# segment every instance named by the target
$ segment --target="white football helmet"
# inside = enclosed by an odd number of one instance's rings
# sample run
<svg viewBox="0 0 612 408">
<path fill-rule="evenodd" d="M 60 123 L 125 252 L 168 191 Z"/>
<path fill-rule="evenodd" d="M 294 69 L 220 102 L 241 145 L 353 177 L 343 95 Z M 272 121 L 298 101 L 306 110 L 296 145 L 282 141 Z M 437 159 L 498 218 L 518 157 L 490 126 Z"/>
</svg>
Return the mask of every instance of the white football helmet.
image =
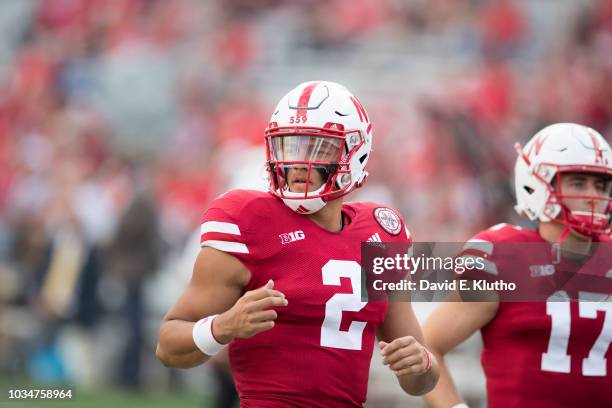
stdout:
<svg viewBox="0 0 612 408">
<path fill-rule="evenodd" d="M 595 196 L 582 196 L 562 194 L 559 174 L 570 172 L 599 173 L 612 177 L 612 155 L 610 146 L 600 134 L 591 128 L 571 123 L 558 123 L 546 127 L 533 136 L 523 149 L 517 142 L 516 147 L 518 156 L 515 166 L 515 185 L 517 201 L 515 208 L 518 213 L 527 215 L 531 220 L 550 221 L 560 222 L 575 231 L 584 235 L 593 236 L 610 233 L 610 226 L 612 203 L 609 193 L 607 197 Z M 572 211 L 565 205 L 563 200 L 569 198 L 589 198 L 592 204 L 591 211 Z M 595 207 L 606 208 L 603 213 Z M 602 200 L 606 201 L 606 206 L 602 205 Z"/>
<path fill-rule="evenodd" d="M 342 197 L 363 184 L 367 176 L 365 167 L 369 159 L 372 145 L 372 126 L 365 110 L 356 97 L 340 84 L 326 81 L 314 81 L 300 84 L 281 99 L 274 111 L 265 132 L 267 155 L 267 168 L 269 175 L 269 190 L 293 210 L 302 214 L 311 214 L 323 208 L 327 202 Z M 303 182 L 305 186 L 305 192 L 289 192 L 289 182 L 286 171 L 291 168 L 305 169 Z M 312 170 L 318 171 L 323 180 L 323 185 L 315 190 L 311 183 Z"/>
</svg>

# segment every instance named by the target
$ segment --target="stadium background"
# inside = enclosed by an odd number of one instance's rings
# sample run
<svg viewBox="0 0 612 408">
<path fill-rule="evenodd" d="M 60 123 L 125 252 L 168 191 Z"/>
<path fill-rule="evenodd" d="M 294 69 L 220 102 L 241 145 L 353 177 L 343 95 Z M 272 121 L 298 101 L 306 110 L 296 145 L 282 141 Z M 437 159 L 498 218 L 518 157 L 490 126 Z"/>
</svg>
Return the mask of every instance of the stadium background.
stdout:
<svg viewBox="0 0 612 408">
<path fill-rule="evenodd" d="M 401 210 L 417 241 L 461 241 L 483 228 L 502 221 L 520 222 L 512 212 L 511 171 L 515 156 L 512 143 L 528 139 L 536 129 L 554 121 L 573 121 L 595 127 L 610 141 L 612 125 L 612 0 L 533 0 L 303 0 L 1 0 L 0 5 L 0 390 L 0 406 L 7 404 L 6 389 L 26 384 L 64 384 L 76 387 L 76 406 L 205 406 L 216 385 L 209 366 L 183 372 L 164 368 L 153 357 L 159 321 L 189 278 L 196 250 L 198 219 L 212 198 L 232 187 L 264 187 L 262 131 L 275 102 L 288 90 L 303 80 L 324 79 L 341 82 L 359 96 L 374 123 L 374 147 L 368 184 L 350 198 L 383 201 Z M 482 404 L 483 380 L 478 364 L 477 335 L 450 357 L 460 388 L 474 407 Z M 375 360 L 371 374 L 370 406 L 419 406 L 421 400 L 403 396 L 392 375 Z M 434 305 L 414 305 L 422 319 Z"/>
</svg>

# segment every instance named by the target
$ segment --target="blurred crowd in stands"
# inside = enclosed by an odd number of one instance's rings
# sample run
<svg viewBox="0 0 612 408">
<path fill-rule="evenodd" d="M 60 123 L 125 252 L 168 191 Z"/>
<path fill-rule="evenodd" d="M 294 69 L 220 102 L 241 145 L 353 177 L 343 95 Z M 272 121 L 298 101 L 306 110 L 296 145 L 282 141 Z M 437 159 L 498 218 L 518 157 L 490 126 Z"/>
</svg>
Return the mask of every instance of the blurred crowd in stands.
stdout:
<svg viewBox="0 0 612 408">
<path fill-rule="evenodd" d="M 503 221 L 519 222 L 512 212 L 511 173 L 515 157 L 513 142 L 527 140 L 538 128 L 555 121 L 573 121 L 592 126 L 609 140 L 612 135 L 612 0 L 568 1 L 538 0 L 306 0 L 3 0 L 0 4 L 0 236 L 0 371 L 6 375 L 34 377 L 37 381 L 60 380 L 89 386 L 104 383 L 138 388 L 174 384 L 153 358 L 155 332 L 162 314 L 189 277 L 193 252 L 193 234 L 209 201 L 232 186 L 264 186 L 263 128 L 277 98 L 302 80 L 327 79 L 343 82 L 359 96 L 373 121 L 375 141 L 368 184 L 350 199 L 380 200 L 401 210 L 416 241 L 461 241 L 482 228 Z"/>
</svg>

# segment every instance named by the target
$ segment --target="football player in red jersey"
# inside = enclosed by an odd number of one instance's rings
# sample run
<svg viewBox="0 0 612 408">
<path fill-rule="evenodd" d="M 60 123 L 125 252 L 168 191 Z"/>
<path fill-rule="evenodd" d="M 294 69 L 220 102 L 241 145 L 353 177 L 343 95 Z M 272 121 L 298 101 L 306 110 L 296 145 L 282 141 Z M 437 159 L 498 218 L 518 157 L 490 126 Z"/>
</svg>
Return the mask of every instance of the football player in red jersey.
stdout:
<svg viewBox="0 0 612 408">
<path fill-rule="evenodd" d="M 515 168 L 516 208 L 519 213 L 539 222 L 537 230 L 533 231 L 506 224 L 500 224 L 477 234 L 466 246 L 477 246 L 479 254 L 488 261 L 482 272 L 510 281 L 531 281 L 534 286 L 547 280 L 560 282 L 563 286 L 548 289 L 539 302 L 492 301 L 488 302 L 451 302 L 441 304 L 428 319 L 423 329 L 426 340 L 440 363 L 441 377 L 434 391 L 424 397 L 431 407 L 464 407 L 443 359 L 444 355 L 480 329 L 483 342 L 481 360 L 487 384 L 487 399 L 489 408 L 510 407 L 612 407 L 612 359 L 609 346 L 612 339 L 612 311 L 610 275 L 612 270 L 611 253 L 605 242 L 610 242 L 612 171 L 612 156 L 609 145 L 600 134 L 589 128 L 575 124 L 562 123 L 549 126 L 537 133 L 523 149 L 517 144 L 518 157 Z M 564 270 L 555 264 L 560 259 L 567 263 L 578 261 L 582 268 L 590 269 L 586 275 L 573 275 L 573 280 L 557 279 Z M 560 247 L 560 258 L 553 262 L 555 246 Z M 578 287 L 571 283 L 582 276 L 586 277 Z"/>
<path fill-rule="evenodd" d="M 166 366 L 186 368 L 202 364 L 227 344 L 234 377 L 242 407 L 361 407 L 366 399 L 369 366 L 376 338 L 383 360 L 396 374 L 401 387 L 410 394 L 420 395 L 431 390 L 437 381 L 439 371 L 435 360 L 423 345 L 422 334 L 409 302 L 365 302 L 361 295 L 360 243 L 374 237 L 378 240 L 411 244 L 411 238 L 400 216 L 395 210 L 373 203 L 343 203 L 343 197 L 363 184 L 367 175 L 365 167 L 371 153 L 372 131 L 368 115 L 358 100 L 344 87 L 336 83 L 320 81 L 300 84 L 280 100 L 265 131 L 270 192 L 235 190 L 218 197 L 204 214 L 201 229 L 201 251 L 196 260 L 192 279 L 187 289 L 165 317 L 160 330 L 157 356 Z"/>
</svg>

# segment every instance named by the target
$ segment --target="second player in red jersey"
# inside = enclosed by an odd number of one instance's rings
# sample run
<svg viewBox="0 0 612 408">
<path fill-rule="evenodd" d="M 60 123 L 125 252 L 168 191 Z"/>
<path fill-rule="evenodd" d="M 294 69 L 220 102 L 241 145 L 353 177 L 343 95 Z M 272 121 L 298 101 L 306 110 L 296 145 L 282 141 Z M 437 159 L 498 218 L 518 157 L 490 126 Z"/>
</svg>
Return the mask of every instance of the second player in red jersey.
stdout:
<svg viewBox="0 0 612 408">
<path fill-rule="evenodd" d="M 228 344 L 232 370 L 243 407 L 361 407 L 365 401 L 370 360 L 376 345 L 406 392 L 418 395 L 433 389 L 438 377 L 437 363 L 424 346 L 420 329 L 409 303 L 368 302 L 362 292 L 360 256 L 361 243 L 369 240 L 410 243 L 410 236 L 400 215 L 393 209 L 374 203 L 343 203 L 343 197 L 363 184 L 367 175 L 365 168 L 371 151 L 372 127 L 365 110 L 356 98 L 341 85 L 320 81 L 301 84 L 280 100 L 265 131 L 270 181 L 269 193 L 235 189 L 217 198 L 205 213 L 202 222 L 201 249 L 190 285 L 165 318 L 161 328 L 157 356 L 165 365 L 186 368 L 200 364 Z"/>
<path fill-rule="evenodd" d="M 591 129 L 573 124 L 557 124 L 546 128 L 534 136 L 524 151 L 520 148 L 515 170 L 517 201 L 517 211 L 541 222 L 536 232 L 507 224 L 500 224 L 479 233 L 469 241 L 464 254 L 487 259 L 485 267 L 475 275 L 515 282 L 523 288 L 513 301 L 510 294 L 506 301 L 445 303 L 435 310 L 424 328 L 426 338 L 441 363 L 441 377 L 438 386 L 424 399 L 433 407 L 461 406 L 461 400 L 442 357 L 477 330 L 481 332 L 483 343 L 481 360 L 487 383 L 488 407 L 612 407 L 612 357 L 609 346 L 612 339 L 612 311 L 610 273 L 612 269 L 612 252 L 609 247 L 612 173 L 610 148 L 602 136 Z"/>
</svg>

